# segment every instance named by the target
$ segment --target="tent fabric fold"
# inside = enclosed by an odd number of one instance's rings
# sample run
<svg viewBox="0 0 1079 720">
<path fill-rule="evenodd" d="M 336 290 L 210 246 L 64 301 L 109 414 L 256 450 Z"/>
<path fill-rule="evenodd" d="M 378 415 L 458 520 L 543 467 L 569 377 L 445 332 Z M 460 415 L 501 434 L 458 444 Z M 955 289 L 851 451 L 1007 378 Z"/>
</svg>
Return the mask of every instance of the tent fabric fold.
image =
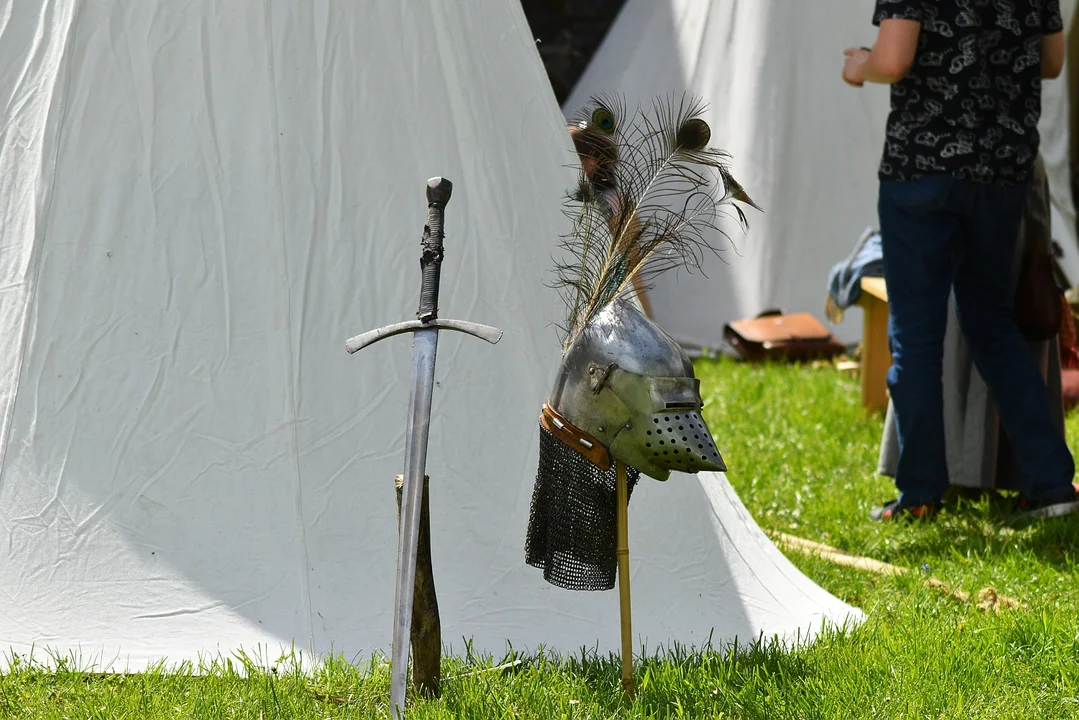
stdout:
<svg viewBox="0 0 1079 720">
<path fill-rule="evenodd" d="M 452 333 L 439 340 L 428 465 L 434 570 L 444 642 L 453 653 L 469 638 L 474 650 L 619 648 L 616 593 L 577 594 L 551 587 L 523 559 L 538 441 L 536 419 L 558 363 L 558 297 L 546 284 L 557 237 L 565 231 L 560 199 L 575 179 L 573 149 L 518 2 L 417 2 L 101 2 L 0 0 L 0 97 L 6 98 L 0 146 L 0 644 L 5 652 L 74 652 L 103 668 L 130 669 L 261 648 L 272 660 L 282 647 L 352 659 L 390 650 L 397 530 L 394 478 L 402 469 L 411 344 L 405 335 L 348 356 L 343 343 L 354 334 L 415 316 L 427 178 L 441 174 L 455 183 L 447 211 L 440 314 L 501 327 L 506 334 L 495 347 Z M 638 489 L 632 523 L 635 629 L 647 647 L 772 636 L 811 636 L 824 624 L 857 621 L 862 615 L 803 576 L 761 533 L 722 476 L 680 477 Z"/>
</svg>

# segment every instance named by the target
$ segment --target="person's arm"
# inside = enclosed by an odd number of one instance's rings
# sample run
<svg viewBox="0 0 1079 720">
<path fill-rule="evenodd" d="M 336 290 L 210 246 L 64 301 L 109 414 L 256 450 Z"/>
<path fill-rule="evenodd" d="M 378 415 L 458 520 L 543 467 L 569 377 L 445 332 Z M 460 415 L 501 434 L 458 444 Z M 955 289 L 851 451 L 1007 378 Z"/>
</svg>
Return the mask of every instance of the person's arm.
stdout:
<svg viewBox="0 0 1079 720">
<path fill-rule="evenodd" d="M 1050 79 L 1057 78 L 1062 72 L 1066 54 L 1066 46 L 1064 34 L 1064 25 L 1059 0 L 1047 0 L 1042 11 L 1041 75 L 1042 79 Z"/>
<path fill-rule="evenodd" d="M 1043 36 L 1042 47 L 1041 78 L 1046 79 L 1053 79 L 1059 77 L 1063 69 L 1066 52 L 1064 35 L 1062 31 Z"/>
<path fill-rule="evenodd" d="M 863 48 L 849 48 L 843 52 L 847 58 L 843 70 L 843 78 L 849 85 L 860 87 L 866 82 L 885 84 L 893 84 L 905 77 L 913 63 L 916 54 L 921 27 L 920 20 L 892 18 L 880 20 L 878 35 L 872 49 L 868 51 Z"/>
</svg>

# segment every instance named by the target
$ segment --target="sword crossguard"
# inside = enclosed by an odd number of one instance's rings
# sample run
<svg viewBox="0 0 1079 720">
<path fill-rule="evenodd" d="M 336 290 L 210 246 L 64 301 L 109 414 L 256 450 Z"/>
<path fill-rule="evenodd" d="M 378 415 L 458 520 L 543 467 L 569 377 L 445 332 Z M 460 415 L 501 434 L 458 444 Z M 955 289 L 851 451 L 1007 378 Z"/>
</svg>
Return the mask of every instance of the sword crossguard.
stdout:
<svg viewBox="0 0 1079 720">
<path fill-rule="evenodd" d="M 456 331 L 471 335 L 492 344 L 496 344 L 502 337 L 503 331 L 494 327 L 462 320 L 446 319 L 435 319 L 425 323 L 418 320 L 407 321 L 386 326 L 360 334 L 347 340 L 344 347 L 348 353 L 352 354 L 381 340 L 400 334 L 431 328 Z"/>
<path fill-rule="evenodd" d="M 501 339 L 503 332 L 497 328 L 467 321 L 437 318 L 437 309 L 441 262 L 443 258 L 444 210 L 452 194 L 452 182 L 445 177 L 432 177 L 427 181 L 426 194 L 428 205 L 428 217 L 422 238 L 420 303 L 417 315 L 418 319 L 390 325 L 363 333 L 347 340 L 345 344 L 346 350 L 350 355 L 383 339 L 407 332 L 415 332 L 426 329 L 449 330 L 465 333 L 494 344 Z"/>
</svg>

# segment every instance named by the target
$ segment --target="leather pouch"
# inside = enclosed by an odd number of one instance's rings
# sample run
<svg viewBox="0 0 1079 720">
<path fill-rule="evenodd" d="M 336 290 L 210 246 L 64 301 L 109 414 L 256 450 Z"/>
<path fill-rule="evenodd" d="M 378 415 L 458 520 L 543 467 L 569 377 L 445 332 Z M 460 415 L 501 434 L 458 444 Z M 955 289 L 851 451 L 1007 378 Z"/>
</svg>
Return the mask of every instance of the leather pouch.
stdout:
<svg viewBox="0 0 1079 720">
<path fill-rule="evenodd" d="M 754 318 L 730 322 L 724 328 L 724 336 L 728 343 L 747 361 L 756 362 L 771 360 L 796 361 L 831 358 L 843 353 L 846 348 L 816 317 L 809 313 L 784 314 L 778 311 L 767 311 Z"/>
</svg>

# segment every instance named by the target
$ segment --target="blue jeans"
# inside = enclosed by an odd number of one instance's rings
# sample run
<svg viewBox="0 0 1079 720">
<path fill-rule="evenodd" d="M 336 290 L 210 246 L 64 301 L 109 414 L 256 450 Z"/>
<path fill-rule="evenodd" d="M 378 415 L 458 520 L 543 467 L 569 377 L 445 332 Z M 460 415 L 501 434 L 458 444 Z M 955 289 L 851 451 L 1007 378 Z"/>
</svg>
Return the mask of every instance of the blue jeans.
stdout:
<svg viewBox="0 0 1079 720">
<path fill-rule="evenodd" d="M 1071 484 L 1076 469 L 1065 440 L 1053 423 L 1047 389 L 1031 351 L 1015 324 L 1013 301 L 1013 262 L 1029 186 L 1001 186 L 978 183 L 941 174 L 914 181 L 881 182 L 878 207 L 890 311 L 889 341 L 894 360 L 887 377 L 895 414 L 899 443 L 899 458 L 895 479 L 903 505 L 939 502 L 949 483 L 946 463 L 942 387 L 943 347 L 950 295 L 954 291 L 958 318 L 976 367 L 992 393 L 1004 429 L 1010 439 L 1023 474 L 1022 495 L 1034 501 L 1072 495 Z"/>
</svg>

